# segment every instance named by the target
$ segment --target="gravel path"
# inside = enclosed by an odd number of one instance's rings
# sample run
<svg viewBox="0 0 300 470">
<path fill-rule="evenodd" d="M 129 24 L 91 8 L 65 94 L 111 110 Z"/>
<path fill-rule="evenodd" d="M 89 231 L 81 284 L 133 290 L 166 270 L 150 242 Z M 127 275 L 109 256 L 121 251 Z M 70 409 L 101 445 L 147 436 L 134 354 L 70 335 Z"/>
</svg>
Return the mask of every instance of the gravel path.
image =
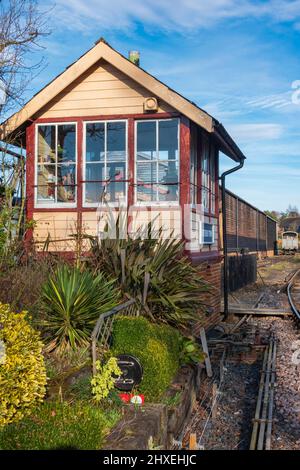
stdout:
<svg viewBox="0 0 300 470">
<path fill-rule="evenodd" d="M 228 364 L 227 369 L 224 373 L 224 379 L 217 397 L 215 418 L 211 416 L 211 406 L 212 400 L 211 386 L 206 388 L 210 391 L 207 400 L 199 403 L 193 415 L 190 432 L 196 432 L 200 444 L 206 450 L 232 450 L 234 449 L 245 450 L 249 449 L 249 443 L 251 435 L 251 427 L 249 427 L 249 423 L 253 417 L 256 403 L 259 372 L 260 365 Z"/>
</svg>

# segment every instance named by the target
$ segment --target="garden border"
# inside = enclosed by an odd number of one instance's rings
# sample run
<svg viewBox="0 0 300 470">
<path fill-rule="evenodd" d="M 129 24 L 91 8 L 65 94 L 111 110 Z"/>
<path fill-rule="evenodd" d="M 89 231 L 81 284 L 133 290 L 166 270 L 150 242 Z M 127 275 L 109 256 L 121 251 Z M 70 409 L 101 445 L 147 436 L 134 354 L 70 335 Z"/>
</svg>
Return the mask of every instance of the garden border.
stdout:
<svg viewBox="0 0 300 470">
<path fill-rule="evenodd" d="M 105 439 L 104 450 L 129 450 L 162 449 L 167 450 L 172 448 L 175 440 L 179 438 L 192 412 L 200 387 L 200 376 L 202 368 L 201 365 L 193 366 L 190 365 L 181 367 L 172 383 L 163 398 L 163 402 L 154 404 L 147 403 L 142 406 L 132 405 L 125 405 L 123 417 Z"/>
</svg>

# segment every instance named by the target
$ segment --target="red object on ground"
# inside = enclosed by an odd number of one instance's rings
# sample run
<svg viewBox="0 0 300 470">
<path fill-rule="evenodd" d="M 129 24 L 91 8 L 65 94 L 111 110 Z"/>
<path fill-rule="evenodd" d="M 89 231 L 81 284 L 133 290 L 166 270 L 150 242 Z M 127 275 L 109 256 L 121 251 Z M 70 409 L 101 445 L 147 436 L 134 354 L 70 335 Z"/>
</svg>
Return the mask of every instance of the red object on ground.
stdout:
<svg viewBox="0 0 300 470">
<path fill-rule="evenodd" d="M 137 404 L 144 404 L 145 398 L 143 394 L 124 393 L 123 393 L 119 393 L 119 396 L 122 401 L 122 402 L 126 403 L 130 403 L 132 398 L 135 397 L 136 397 L 138 401 L 140 401 L 141 402 Z"/>
</svg>

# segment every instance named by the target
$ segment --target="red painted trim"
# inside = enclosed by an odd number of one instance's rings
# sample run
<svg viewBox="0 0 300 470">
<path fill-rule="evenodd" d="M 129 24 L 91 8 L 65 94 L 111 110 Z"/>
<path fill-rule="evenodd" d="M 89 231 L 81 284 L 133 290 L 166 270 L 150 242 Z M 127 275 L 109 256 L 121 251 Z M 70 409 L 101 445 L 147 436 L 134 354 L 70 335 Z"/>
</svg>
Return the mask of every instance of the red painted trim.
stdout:
<svg viewBox="0 0 300 470">
<path fill-rule="evenodd" d="M 34 208 L 33 211 L 35 213 L 55 212 L 76 212 L 78 211 L 77 207 L 73 208 L 66 207 L 64 208 L 54 208 L 56 207 L 46 208 L 41 207 L 37 208 Z"/>
<path fill-rule="evenodd" d="M 134 206 L 134 205 L 129 208 L 133 211 L 137 211 L 139 210 L 143 211 L 145 210 L 149 211 L 153 210 L 162 211 L 177 211 L 181 210 L 181 206 L 160 207 L 162 206 Z M 33 213 L 54 212 L 76 212 L 80 210 L 77 207 L 73 208 L 67 208 L 69 207 L 61 208 L 54 208 L 56 207 L 46 208 L 41 207 L 33 209 Z M 96 212 L 100 207 L 82 207 L 79 212 Z M 101 211 L 108 211 L 112 209 L 110 208 L 106 208 L 105 206 L 101 207 Z M 113 207 L 113 209 L 118 211 L 120 209 L 117 207 Z"/>
<path fill-rule="evenodd" d="M 83 158 L 82 154 L 83 142 L 83 126 L 82 121 L 79 120 L 77 123 L 77 207 L 76 209 L 78 213 L 77 220 L 77 231 L 81 234 L 82 226 L 82 218 L 83 196 L 83 184 L 80 184 L 81 182 L 83 171 Z"/>
<path fill-rule="evenodd" d="M 134 118 L 130 117 L 128 120 L 128 163 L 127 161 L 128 167 L 128 178 L 129 182 L 127 186 L 128 187 L 127 194 L 127 205 L 128 209 L 133 207 L 134 203 L 135 191 L 134 183 L 135 179 L 135 146 L 134 141 L 135 127 Z M 129 233 L 131 230 L 132 218 L 131 209 L 128 214 L 127 225 L 127 229 Z"/>
<path fill-rule="evenodd" d="M 197 134 L 197 184 L 198 188 L 197 195 L 197 204 L 201 204 L 202 200 L 202 165 L 203 145 L 203 141 L 201 131 L 198 127 Z"/>
<path fill-rule="evenodd" d="M 168 118 L 179 117 L 180 115 L 179 113 L 165 112 L 163 113 L 152 113 L 130 114 L 108 115 L 90 115 L 78 117 L 78 116 L 65 117 L 51 118 L 39 118 L 32 122 L 36 123 L 50 123 L 69 122 L 73 122 L 98 121 L 112 120 L 139 119 L 155 119 Z"/>
<path fill-rule="evenodd" d="M 35 163 L 35 128 L 34 124 L 32 124 L 26 128 L 26 220 L 29 221 L 33 219 L 34 199 L 34 185 Z M 25 245 L 28 249 L 33 237 L 33 229 L 26 230 L 25 239 Z"/>
<path fill-rule="evenodd" d="M 190 204 L 190 154 L 191 144 L 190 121 L 186 117 L 182 116 L 180 120 L 180 187 L 180 203 L 182 214 L 181 220 L 182 224 L 182 239 L 185 240 L 190 231 L 190 216 L 189 211 L 184 210 L 185 206 Z"/>
</svg>

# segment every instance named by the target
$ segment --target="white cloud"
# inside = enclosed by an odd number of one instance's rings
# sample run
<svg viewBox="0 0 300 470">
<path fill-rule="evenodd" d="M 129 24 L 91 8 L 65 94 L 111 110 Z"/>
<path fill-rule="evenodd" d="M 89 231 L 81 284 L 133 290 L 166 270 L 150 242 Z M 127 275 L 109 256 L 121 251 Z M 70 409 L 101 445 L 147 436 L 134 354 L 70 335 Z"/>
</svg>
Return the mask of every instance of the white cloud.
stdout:
<svg viewBox="0 0 300 470">
<path fill-rule="evenodd" d="M 56 0 L 55 16 L 63 26 L 72 29 L 78 29 L 82 31 L 116 29 L 128 29 L 133 26 L 135 21 L 141 22 L 149 26 L 155 26 L 165 30 L 186 31 L 209 27 L 225 19 L 257 17 L 267 17 L 278 22 L 285 21 L 299 23 L 300 17 L 300 0 L 271 0 L 267 1 L 243 0 L 189 0 L 181 0 L 177 3 L 172 0 L 133 0 L 126 2 L 122 0 L 88 0 Z"/>
<path fill-rule="evenodd" d="M 238 142 L 242 141 L 245 142 L 251 142 L 261 140 L 271 140 L 278 139 L 282 136 L 284 131 L 283 127 L 279 124 L 271 123 L 250 123 L 248 124 L 240 124 L 228 125 L 227 127 L 234 139 Z"/>
</svg>

